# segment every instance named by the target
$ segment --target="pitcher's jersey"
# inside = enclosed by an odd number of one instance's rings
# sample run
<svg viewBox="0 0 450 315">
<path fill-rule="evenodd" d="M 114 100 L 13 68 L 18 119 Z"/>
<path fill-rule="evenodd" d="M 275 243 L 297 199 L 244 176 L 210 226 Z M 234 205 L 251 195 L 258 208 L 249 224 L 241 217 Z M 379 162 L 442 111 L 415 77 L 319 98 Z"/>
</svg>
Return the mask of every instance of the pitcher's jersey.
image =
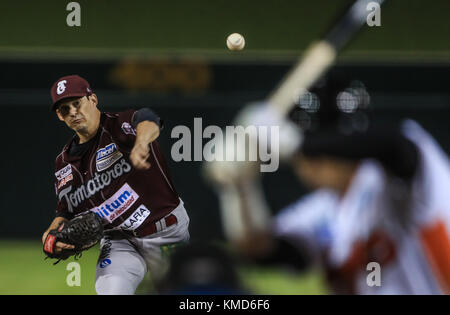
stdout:
<svg viewBox="0 0 450 315">
<path fill-rule="evenodd" d="M 69 148 L 75 138 L 70 141 L 56 159 L 55 187 L 58 200 L 56 210 L 57 216 L 63 216 L 69 219 L 75 215 L 87 211 L 92 211 L 98 214 L 104 221 L 106 229 L 117 228 L 128 230 L 133 230 L 150 222 L 157 221 L 168 214 L 179 205 L 180 200 L 169 175 L 165 160 L 156 140 L 150 144 L 150 156 L 148 160 L 152 166 L 147 170 L 138 170 L 133 167 L 129 159 L 130 153 L 134 145 L 136 134 L 131 124 L 135 110 L 129 110 L 124 112 L 114 113 L 102 113 L 98 132 L 92 140 L 86 152 L 81 156 L 69 155 Z"/>
<path fill-rule="evenodd" d="M 326 269 L 329 282 L 337 293 L 376 294 L 435 294 L 450 293 L 450 164 L 447 157 L 434 140 L 414 121 L 405 121 L 403 125 L 403 134 L 419 148 L 420 165 L 412 184 L 412 198 L 397 198 L 406 192 L 387 175 L 381 165 L 376 160 L 364 160 L 359 167 L 347 193 L 341 198 L 332 190 L 320 189 L 304 197 L 278 214 L 274 221 L 273 227 L 277 236 L 300 241 L 307 241 Z M 380 277 L 371 272 L 379 270 Z M 405 199 L 410 200 L 407 205 Z M 379 265 L 368 264 L 373 262 Z"/>
</svg>

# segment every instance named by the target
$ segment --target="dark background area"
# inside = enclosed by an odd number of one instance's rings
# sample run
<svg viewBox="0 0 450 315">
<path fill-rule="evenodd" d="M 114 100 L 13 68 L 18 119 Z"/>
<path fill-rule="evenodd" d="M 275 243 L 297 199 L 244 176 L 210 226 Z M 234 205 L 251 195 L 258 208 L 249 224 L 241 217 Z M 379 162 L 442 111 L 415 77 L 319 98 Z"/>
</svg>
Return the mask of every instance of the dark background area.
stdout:
<svg viewBox="0 0 450 315">
<path fill-rule="evenodd" d="M 141 60 L 135 62 L 142 68 L 156 65 L 168 73 L 158 78 L 158 82 L 165 82 L 156 88 L 151 85 L 130 87 L 114 81 L 112 74 L 122 65 L 121 61 L 115 62 L 95 62 L 77 61 L 63 62 L 3 61 L 0 66 L 3 71 L 0 77 L 1 91 L 0 112 L 3 119 L 1 127 L 4 138 L 1 158 L 2 174 L 0 225 L 0 237 L 29 238 L 38 238 L 52 219 L 56 202 L 53 185 L 54 160 L 72 133 L 50 110 L 49 86 L 61 75 L 76 73 L 88 79 L 99 98 L 101 111 L 118 111 L 128 108 L 152 107 L 164 120 L 165 126 L 159 140 L 168 161 L 172 177 L 191 217 L 191 233 L 193 238 L 210 239 L 223 237 L 217 198 L 202 176 L 201 162 L 174 162 L 170 156 L 171 147 L 178 139 L 170 137 L 172 128 L 178 125 L 186 125 L 193 131 L 194 117 L 202 117 L 203 129 L 208 125 L 224 126 L 230 124 L 237 111 L 250 101 L 263 99 L 293 64 L 289 62 L 272 64 L 256 63 L 197 63 L 194 68 L 189 60 L 175 60 L 168 62 Z M 337 73 L 345 73 L 364 82 L 371 96 L 371 106 L 377 120 L 387 123 L 397 121 L 406 117 L 416 119 L 434 136 L 446 151 L 450 153 L 450 95 L 447 89 L 449 65 L 404 65 L 381 64 L 371 65 L 344 65 L 335 66 L 331 71 Z M 291 172 L 289 165 L 283 165 L 278 172 L 264 175 L 264 185 L 268 200 L 274 212 L 292 202 L 306 191 Z M 186 78 L 194 81 L 199 72 L 208 73 L 207 78 L 194 89 L 174 79 L 175 73 L 187 70 Z M 143 74 L 135 71 L 136 77 Z"/>
</svg>

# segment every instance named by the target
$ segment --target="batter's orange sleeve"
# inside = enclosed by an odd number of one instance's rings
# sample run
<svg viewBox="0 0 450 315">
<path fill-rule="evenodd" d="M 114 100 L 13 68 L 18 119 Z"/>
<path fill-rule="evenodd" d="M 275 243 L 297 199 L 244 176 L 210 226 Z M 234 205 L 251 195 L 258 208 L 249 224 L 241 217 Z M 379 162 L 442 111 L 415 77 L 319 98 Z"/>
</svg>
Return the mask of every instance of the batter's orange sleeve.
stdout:
<svg viewBox="0 0 450 315">
<path fill-rule="evenodd" d="M 441 221 L 437 221 L 437 222 L 421 230 L 421 234 L 422 242 L 425 248 L 427 258 L 438 281 L 442 289 L 445 294 L 450 294 L 450 238 L 445 224 Z"/>
</svg>

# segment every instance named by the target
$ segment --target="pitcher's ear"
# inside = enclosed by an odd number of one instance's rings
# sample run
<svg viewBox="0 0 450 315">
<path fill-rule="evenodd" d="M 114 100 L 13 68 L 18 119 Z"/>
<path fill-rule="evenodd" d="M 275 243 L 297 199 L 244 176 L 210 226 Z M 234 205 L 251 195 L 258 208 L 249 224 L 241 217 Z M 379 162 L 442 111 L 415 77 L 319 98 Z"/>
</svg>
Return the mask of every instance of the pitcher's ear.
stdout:
<svg viewBox="0 0 450 315">
<path fill-rule="evenodd" d="M 59 110 L 60 109 L 56 109 L 55 111 L 57 116 L 58 117 L 60 121 L 64 121 L 64 119 Z"/>
<path fill-rule="evenodd" d="M 89 96 L 87 96 L 90 101 L 93 101 L 95 106 L 99 105 L 98 104 L 98 99 L 96 94 L 94 93 L 90 94 Z"/>
</svg>

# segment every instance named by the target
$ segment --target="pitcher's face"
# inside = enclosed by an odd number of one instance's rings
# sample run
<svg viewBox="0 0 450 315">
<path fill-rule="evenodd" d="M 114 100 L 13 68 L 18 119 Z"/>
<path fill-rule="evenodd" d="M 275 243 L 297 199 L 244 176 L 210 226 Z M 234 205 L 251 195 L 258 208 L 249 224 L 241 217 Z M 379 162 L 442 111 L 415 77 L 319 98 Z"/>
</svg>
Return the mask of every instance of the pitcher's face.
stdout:
<svg viewBox="0 0 450 315">
<path fill-rule="evenodd" d="M 73 130 L 78 133 L 84 133 L 92 129 L 92 127 L 97 125 L 99 117 L 99 112 L 97 106 L 98 102 L 95 94 L 78 98 L 70 98 L 61 102 L 56 111 L 57 115 L 60 120 L 65 122 L 67 126 Z"/>
</svg>

